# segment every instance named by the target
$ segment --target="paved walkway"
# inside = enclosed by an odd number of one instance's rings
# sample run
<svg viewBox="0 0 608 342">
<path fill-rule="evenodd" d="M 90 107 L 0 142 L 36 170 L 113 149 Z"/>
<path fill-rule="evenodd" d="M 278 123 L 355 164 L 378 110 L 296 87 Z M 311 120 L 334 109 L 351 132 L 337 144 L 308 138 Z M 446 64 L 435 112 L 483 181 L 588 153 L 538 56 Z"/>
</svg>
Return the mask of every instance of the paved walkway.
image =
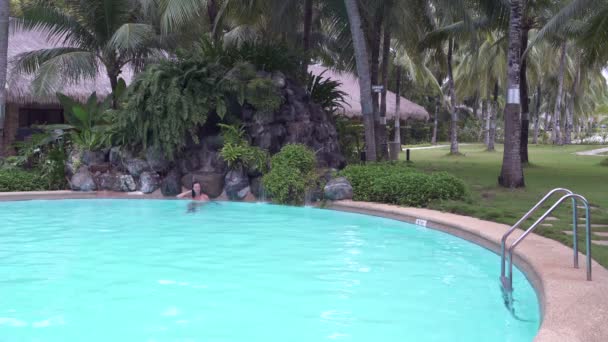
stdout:
<svg viewBox="0 0 608 342">
<path fill-rule="evenodd" d="M 589 156 L 597 156 L 602 154 L 603 153 L 607 153 L 608 151 L 608 147 L 604 148 L 602 148 L 585 151 L 580 152 L 576 152 L 576 155 Z"/>
<path fill-rule="evenodd" d="M 407 147 L 407 145 L 404 145 L 403 150 L 407 149 L 414 150 L 419 150 L 434 149 L 450 147 L 451 146 L 446 144 L 444 145 L 437 145 L 421 147 Z M 470 145 L 472 144 L 459 144 L 459 146 L 465 146 Z"/>
</svg>

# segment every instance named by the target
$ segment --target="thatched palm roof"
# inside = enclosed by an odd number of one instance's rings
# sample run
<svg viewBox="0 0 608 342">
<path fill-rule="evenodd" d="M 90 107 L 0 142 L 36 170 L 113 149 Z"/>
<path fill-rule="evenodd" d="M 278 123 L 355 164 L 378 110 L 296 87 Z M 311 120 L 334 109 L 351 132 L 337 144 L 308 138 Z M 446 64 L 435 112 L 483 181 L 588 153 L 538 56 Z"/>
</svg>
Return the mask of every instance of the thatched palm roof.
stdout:
<svg viewBox="0 0 608 342">
<path fill-rule="evenodd" d="M 349 72 L 337 72 L 320 65 L 313 65 L 309 67 L 309 72 L 317 76 L 323 74 L 323 78 L 329 78 L 338 81 L 343 84 L 338 88 L 346 94 L 345 114 L 350 117 L 361 116 L 361 108 L 359 84 L 358 77 Z M 429 114 L 425 108 L 401 96 L 400 113 L 400 117 L 403 121 L 409 118 L 420 120 L 429 120 Z M 389 91 L 387 93 L 387 118 L 392 119 L 395 117 L 396 107 L 396 94 Z"/>
<path fill-rule="evenodd" d="M 60 47 L 66 47 L 67 45 L 47 39 L 48 35 L 44 32 L 36 30 L 20 30 L 10 32 L 9 36 L 8 53 L 8 58 L 9 64 L 7 76 L 7 103 L 16 103 L 59 104 L 55 94 L 50 94 L 39 96 L 33 93 L 31 85 L 34 76 L 25 73 L 13 71 L 12 62 L 16 56 L 22 53 L 36 50 Z M 77 82 L 66 83 L 60 86 L 57 90 L 70 96 L 85 101 L 93 91 L 97 92 L 99 97 L 105 97 L 111 93 L 111 87 L 109 79 L 106 75 L 105 67 L 102 64 L 95 79 L 84 79 Z M 121 76 L 129 84 L 133 76 L 133 69 L 124 67 Z"/>
</svg>

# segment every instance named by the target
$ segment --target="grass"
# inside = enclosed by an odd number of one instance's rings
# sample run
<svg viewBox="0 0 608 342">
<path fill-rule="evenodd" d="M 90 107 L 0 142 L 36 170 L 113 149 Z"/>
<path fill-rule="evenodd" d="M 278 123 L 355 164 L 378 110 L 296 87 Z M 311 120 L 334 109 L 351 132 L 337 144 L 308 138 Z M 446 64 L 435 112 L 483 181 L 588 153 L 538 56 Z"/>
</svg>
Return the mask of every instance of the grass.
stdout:
<svg viewBox="0 0 608 342">
<path fill-rule="evenodd" d="M 594 208 L 591 213 L 592 223 L 608 225 L 608 197 L 607 193 L 608 167 L 601 165 L 602 158 L 590 156 L 578 156 L 573 153 L 603 147 L 596 145 L 589 146 L 581 145 L 559 147 L 547 145 L 531 145 L 529 149 L 530 164 L 525 167 L 524 172 L 526 185 L 525 189 L 505 189 L 497 186 L 497 181 L 502 161 L 502 145 L 497 145 L 497 152 L 487 152 L 482 144 L 460 146 L 461 156 L 448 156 L 449 148 L 442 148 L 411 151 L 411 159 L 416 168 L 426 171 L 447 171 L 461 178 L 468 184 L 471 195 L 469 201 L 446 201 L 433 203 L 429 206 L 434 209 L 476 217 L 483 219 L 512 225 L 551 189 L 558 187 L 565 187 L 586 197 Z M 538 227 L 536 233 L 558 241 L 568 246 L 572 246 L 572 237 L 563 232 L 571 230 L 571 207 L 568 203 L 557 209 L 552 215 L 560 220 L 549 222 L 551 227 Z M 608 267 L 608 247 L 593 244 L 592 257 L 605 267 Z M 584 221 L 579 219 L 579 241 L 584 241 Z M 594 232 L 608 232 L 608 226 L 592 228 Z M 594 234 L 592 240 L 604 240 L 608 239 Z M 528 227 L 532 220 L 543 214 L 540 209 L 538 214 L 523 227 Z M 585 252 L 584 243 L 579 243 L 581 251 Z M 579 217 L 584 217 L 584 210 L 579 210 Z M 552 204 L 548 203 L 547 208 Z"/>
</svg>

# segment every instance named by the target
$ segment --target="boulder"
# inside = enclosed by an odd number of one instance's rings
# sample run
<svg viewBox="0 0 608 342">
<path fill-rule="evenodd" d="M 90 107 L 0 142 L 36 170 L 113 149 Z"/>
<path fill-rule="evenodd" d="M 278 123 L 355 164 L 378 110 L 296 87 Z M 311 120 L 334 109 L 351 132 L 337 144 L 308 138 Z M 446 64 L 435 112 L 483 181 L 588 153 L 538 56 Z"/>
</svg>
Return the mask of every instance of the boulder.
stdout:
<svg viewBox="0 0 608 342">
<path fill-rule="evenodd" d="M 221 195 L 224 187 L 224 173 L 206 172 L 195 172 L 193 173 L 189 173 L 182 177 L 181 183 L 184 188 L 191 189 L 193 182 L 198 181 L 201 185 L 201 190 L 211 198 L 216 198 Z"/>
<path fill-rule="evenodd" d="M 124 161 L 124 164 L 129 174 L 135 177 L 139 177 L 144 171 L 150 171 L 149 165 L 148 164 L 145 160 L 137 158 L 131 158 L 133 159 L 128 159 Z"/>
<path fill-rule="evenodd" d="M 242 200 L 249 192 L 248 188 L 245 196 L 241 196 L 242 190 L 249 187 L 249 179 L 247 175 L 244 171 L 240 169 L 235 169 L 237 170 L 232 170 L 227 173 L 225 179 L 225 186 L 224 188 L 229 199 L 232 200 Z"/>
<path fill-rule="evenodd" d="M 66 173 L 68 177 L 72 177 L 78 170 L 82 164 L 82 154 L 81 150 L 73 149 L 68 152 L 68 154 L 65 163 Z"/>
<path fill-rule="evenodd" d="M 169 169 L 170 163 L 166 158 L 162 151 L 158 148 L 148 148 L 145 155 L 147 161 L 150 169 L 156 172 L 163 173 Z"/>
<path fill-rule="evenodd" d="M 77 191 L 93 191 L 97 189 L 96 184 L 91 173 L 86 166 L 83 166 L 72 176 L 70 181 L 71 189 Z"/>
<path fill-rule="evenodd" d="M 108 154 L 108 159 L 110 163 L 113 168 L 118 170 L 125 171 L 124 164 L 124 156 L 125 152 L 122 151 L 121 148 L 116 146 L 111 148 Z M 131 158 L 131 156 L 128 157 Z"/>
<path fill-rule="evenodd" d="M 184 153 L 183 157 L 177 160 L 177 165 L 181 173 L 184 174 L 197 171 L 200 167 L 201 162 L 199 156 L 200 151 L 196 150 L 189 150 Z"/>
<path fill-rule="evenodd" d="M 286 86 L 286 79 L 285 75 L 281 72 L 274 72 L 272 75 L 272 81 L 275 86 L 281 89 L 285 88 Z"/>
<path fill-rule="evenodd" d="M 122 174 L 111 172 L 103 173 L 96 177 L 95 176 L 98 186 L 99 190 L 106 190 L 119 192 L 122 191 L 121 178 Z"/>
<path fill-rule="evenodd" d="M 324 188 L 324 193 L 325 199 L 332 200 L 345 200 L 353 198 L 353 189 L 349 181 L 344 177 L 340 177 L 333 179 L 326 184 Z"/>
<path fill-rule="evenodd" d="M 111 164 L 106 162 L 106 163 L 97 164 L 91 165 L 89 167 L 90 172 L 93 173 L 105 173 L 109 172 L 111 168 Z"/>
<path fill-rule="evenodd" d="M 130 192 L 135 191 L 137 187 L 134 178 L 130 175 L 122 175 L 119 177 L 120 181 L 120 191 L 126 192 Z"/>
<path fill-rule="evenodd" d="M 181 193 L 182 188 L 181 179 L 181 175 L 177 169 L 172 169 L 161 182 L 161 191 L 163 196 L 175 196 Z"/>
<path fill-rule="evenodd" d="M 234 200 L 242 200 L 246 199 L 251 192 L 249 186 L 248 186 L 237 192 L 235 197 Z"/>
<path fill-rule="evenodd" d="M 151 193 L 157 190 L 160 186 L 160 177 L 157 173 L 153 172 L 146 172 L 141 173 L 139 180 L 139 190 L 145 194 Z"/>
<path fill-rule="evenodd" d="M 89 166 L 93 165 L 102 164 L 106 162 L 106 153 L 103 151 L 83 151 L 82 154 L 81 160 L 83 164 Z"/>
<path fill-rule="evenodd" d="M 262 180 L 264 178 L 260 177 L 255 177 L 250 179 L 250 189 L 252 194 L 258 199 L 264 202 L 267 198 L 266 192 L 264 188 Z"/>
</svg>

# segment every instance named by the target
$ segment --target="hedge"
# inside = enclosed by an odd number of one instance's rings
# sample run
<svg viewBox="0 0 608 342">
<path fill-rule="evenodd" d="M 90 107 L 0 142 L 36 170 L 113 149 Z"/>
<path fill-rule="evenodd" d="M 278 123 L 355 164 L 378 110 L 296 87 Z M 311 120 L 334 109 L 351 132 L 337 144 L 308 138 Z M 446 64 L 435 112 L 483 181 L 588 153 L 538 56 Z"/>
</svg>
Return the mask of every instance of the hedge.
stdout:
<svg viewBox="0 0 608 342">
<path fill-rule="evenodd" d="M 467 190 L 463 181 L 445 172 L 428 174 L 419 172 L 403 163 L 373 163 L 375 164 L 357 165 L 349 166 L 339 173 L 348 179 L 353 187 L 354 200 L 384 203 L 418 207 L 424 207 L 434 200 L 455 200 L 464 199 L 467 195 Z"/>
</svg>

